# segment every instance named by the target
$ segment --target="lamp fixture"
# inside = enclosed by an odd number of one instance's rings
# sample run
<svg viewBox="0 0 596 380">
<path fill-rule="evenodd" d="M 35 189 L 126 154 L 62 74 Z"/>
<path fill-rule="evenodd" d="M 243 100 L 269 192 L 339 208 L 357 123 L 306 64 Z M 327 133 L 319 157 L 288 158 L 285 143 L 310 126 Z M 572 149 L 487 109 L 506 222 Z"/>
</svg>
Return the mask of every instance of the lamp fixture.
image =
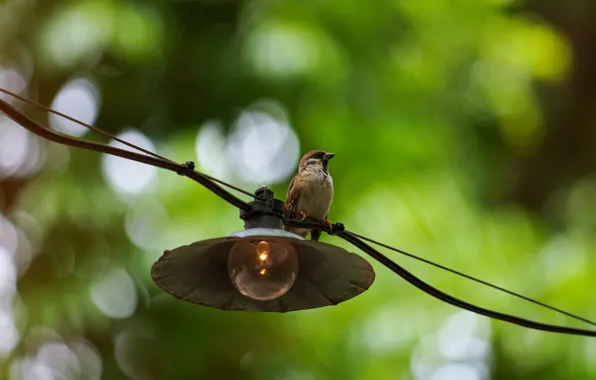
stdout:
<svg viewBox="0 0 596 380">
<path fill-rule="evenodd" d="M 275 199 L 271 190 L 264 186 L 255 192 L 255 200 L 249 203 L 249 209 L 240 211 L 240 218 L 244 220 L 245 229 L 231 234 L 225 237 L 201 241 L 165 252 L 152 267 L 152 278 L 160 288 L 178 298 L 202 305 L 228 310 L 284 312 L 331 306 L 350 299 L 366 291 L 374 281 L 375 274 L 369 263 L 357 255 L 330 244 L 304 239 L 300 236 L 282 229 L 285 217 L 284 202 Z"/>
</svg>

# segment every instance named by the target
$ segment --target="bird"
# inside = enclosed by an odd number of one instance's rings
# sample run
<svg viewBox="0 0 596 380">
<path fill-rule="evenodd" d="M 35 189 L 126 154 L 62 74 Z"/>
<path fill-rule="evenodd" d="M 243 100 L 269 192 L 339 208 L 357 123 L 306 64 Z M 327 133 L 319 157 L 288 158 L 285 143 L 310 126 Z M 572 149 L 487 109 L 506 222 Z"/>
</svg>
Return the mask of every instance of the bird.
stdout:
<svg viewBox="0 0 596 380">
<path fill-rule="evenodd" d="M 305 154 L 299 162 L 298 172 L 292 179 L 287 190 L 285 207 L 289 218 L 303 220 L 307 218 L 330 224 L 327 219 L 331 205 L 333 200 L 334 192 L 333 180 L 329 172 L 329 161 L 336 155 L 322 150 L 314 150 Z M 311 240 L 319 241 L 321 230 L 313 230 L 306 228 L 297 228 L 287 227 L 286 230 L 296 234 L 304 238 L 310 233 Z"/>
</svg>

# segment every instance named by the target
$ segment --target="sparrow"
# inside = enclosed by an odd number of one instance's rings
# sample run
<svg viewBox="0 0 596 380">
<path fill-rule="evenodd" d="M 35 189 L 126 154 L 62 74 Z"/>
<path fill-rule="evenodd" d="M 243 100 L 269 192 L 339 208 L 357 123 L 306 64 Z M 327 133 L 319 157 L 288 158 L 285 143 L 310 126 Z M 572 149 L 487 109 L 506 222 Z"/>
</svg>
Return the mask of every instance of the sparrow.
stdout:
<svg viewBox="0 0 596 380">
<path fill-rule="evenodd" d="M 298 172 L 292 179 L 287 190 L 285 207 L 289 218 L 303 220 L 308 217 L 329 224 L 327 220 L 334 193 L 333 181 L 328 169 L 329 161 L 336 155 L 320 150 L 313 150 L 302 157 L 299 164 Z M 313 230 L 306 228 L 293 228 L 289 227 L 285 229 L 304 238 L 310 233 L 311 240 L 319 241 L 321 230 Z"/>
</svg>

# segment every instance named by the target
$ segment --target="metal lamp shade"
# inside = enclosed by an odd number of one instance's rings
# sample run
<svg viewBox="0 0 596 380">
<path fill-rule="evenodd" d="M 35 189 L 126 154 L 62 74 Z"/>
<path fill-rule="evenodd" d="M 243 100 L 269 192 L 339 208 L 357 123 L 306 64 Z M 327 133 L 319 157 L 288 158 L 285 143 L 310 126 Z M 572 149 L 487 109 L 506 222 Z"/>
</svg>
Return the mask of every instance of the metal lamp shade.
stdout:
<svg viewBox="0 0 596 380">
<path fill-rule="evenodd" d="M 309 309 L 335 305 L 359 295 L 370 287 L 376 275 L 369 263 L 357 255 L 335 246 L 319 242 L 288 237 L 292 234 L 279 230 L 257 229 L 261 231 L 245 230 L 228 237 L 205 240 L 171 250 L 162 256 L 152 267 L 152 278 L 159 287 L 177 298 L 194 303 L 224 310 L 270 312 L 285 312 Z M 242 295 L 234 286 L 229 278 L 227 265 L 228 255 L 233 246 L 247 237 L 271 241 L 283 239 L 290 242 L 298 254 L 299 268 L 297 278 L 288 292 L 276 299 L 268 301 L 258 301 Z"/>
</svg>

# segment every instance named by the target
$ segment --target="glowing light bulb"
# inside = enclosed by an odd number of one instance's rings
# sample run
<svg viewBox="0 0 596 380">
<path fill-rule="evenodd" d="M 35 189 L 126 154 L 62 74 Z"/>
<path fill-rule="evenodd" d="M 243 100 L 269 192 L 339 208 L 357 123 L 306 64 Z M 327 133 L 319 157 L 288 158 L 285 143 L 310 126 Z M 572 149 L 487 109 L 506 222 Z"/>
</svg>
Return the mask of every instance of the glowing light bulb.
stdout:
<svg viewBox="0 0 596 380">
<path fill-rule="evenodd" d="M 265 241 L 261 241 L 256 245 L 256 249 L 259 259 L 264 262 L 268 259 L 270 250 L 270 244 Z"/>
<path fill-rule="evenodd" d="M 260 255 L 268 255 L 270 251 L 270 244 L 265 241 L 261 241 L 256 245 L 257 253 Z"/>
<path fill-rule="evenodd" d="M 228 259 L 228 271 L 230 279 L 238 291 L 245 296 L 253 299 L 265 301 L 277 298 L 286 293 L 294 284 L 298 270 L 298 257 L 297 253 L 291 244 L 285 240 L 259 241 L 246 239 L 232 246 Z"/>
</svg>

